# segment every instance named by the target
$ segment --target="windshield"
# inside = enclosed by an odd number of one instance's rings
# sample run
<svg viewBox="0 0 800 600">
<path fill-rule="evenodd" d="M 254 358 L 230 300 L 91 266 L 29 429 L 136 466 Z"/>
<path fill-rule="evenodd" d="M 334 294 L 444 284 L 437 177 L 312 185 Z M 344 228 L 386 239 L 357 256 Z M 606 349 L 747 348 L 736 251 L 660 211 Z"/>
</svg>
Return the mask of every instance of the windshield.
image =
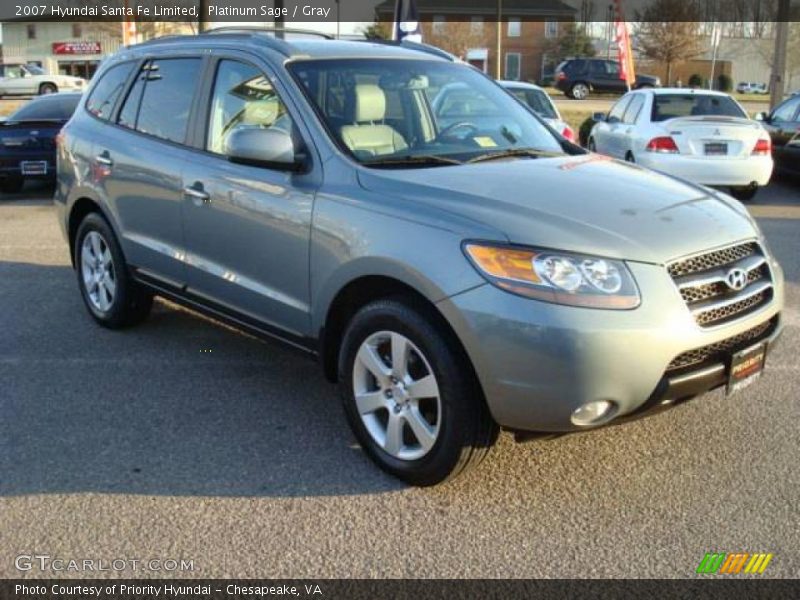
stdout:
<svg viewBox="0 0 800 600">
<path fill-rule="evenodd" d="M 542 117 L 548 119 L 558 119 L 558 116 L 551 101 L 545 92 L 541 90 L 518 88 L 508 88 L 513 95 L 521 101 L 529 106 L 533 110 Z"/>
<path fill-rule="evenodd" d="M 527 110 L 485 76 L 465 65 L 424 60 L 372 59 L 301 60 L 288 66 L 305 91 L 337 143 L 363 164 L 378 166 L 398 165 L 417 166 L 451 165 L 492 155 L 536 156 L 564 153 L 559 141 Z"/>
<path fill-rule="evenodd" d="M 651 119 L 654 123 L 674 118 L 694 116 L 722 116 L 747 118 L 747 116 L 734 100 L 728 96 L 722 96 L 706 94 L 655 94 Z"/>
</svg>

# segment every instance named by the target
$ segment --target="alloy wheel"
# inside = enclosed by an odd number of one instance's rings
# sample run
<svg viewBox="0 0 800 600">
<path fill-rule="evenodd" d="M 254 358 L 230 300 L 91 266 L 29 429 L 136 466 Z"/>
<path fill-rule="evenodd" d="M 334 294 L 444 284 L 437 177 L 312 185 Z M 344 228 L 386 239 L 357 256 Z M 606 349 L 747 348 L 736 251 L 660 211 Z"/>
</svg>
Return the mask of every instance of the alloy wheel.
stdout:
<svg viewBox="0 0 800 600">
<path fill-rule="evenodd" d="M 357 410 L 364 426 L 375 443 L 392 457 L 406 461 L 418 460 L 423 457 L 434 447 L 440 431 L 442 407 L 438 382 L 427 359 L 418 347 L 406 337 L 396 332 L 380 331 L 369 336 L 359 347 L 353 366 L 353 391 Z"/>
<path fill-rule="evenodd" d="M 93 307 L 100 312 L 107 312 L 113 304 L 117 287 L 117 282 L 112 255 L 107 243 L 99 232 L 91 231 L 84 237 L 81 249 L 81 268 L 84 286 L 88 297 Z"/>
</svg>

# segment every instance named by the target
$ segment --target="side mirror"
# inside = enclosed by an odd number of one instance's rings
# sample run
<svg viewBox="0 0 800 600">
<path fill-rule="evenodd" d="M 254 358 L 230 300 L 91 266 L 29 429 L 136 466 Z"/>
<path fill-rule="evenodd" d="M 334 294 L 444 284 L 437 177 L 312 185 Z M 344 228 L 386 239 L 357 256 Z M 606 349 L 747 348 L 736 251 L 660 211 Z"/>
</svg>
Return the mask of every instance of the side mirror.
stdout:
<svg viewBox="0 0 800 600">
<path fill-rule="evenodd" d="M 769 120 L 769 115 L 765 112 L 759 112 L 754 115 L 754 119 L 757 121 L 768 122 Z"/>
<path fill-rule="evenodd" d="M 606 114 L 602 112 L 597 112 L 592 114 L 592 120 L 596 122 L 605 122 L 607 119 Z"/>
<path fill-rule="evenodd" d="M 225 142 L 224 149 L 225 154 L 231 162 L 260 166 L 279 170 L 294 171 L 302 171 L 305 165 L 305 155 L 296 151 L 293 138 L 287 131 L 276 129 L 241 128 L 230 133 Z"/>
</svg>

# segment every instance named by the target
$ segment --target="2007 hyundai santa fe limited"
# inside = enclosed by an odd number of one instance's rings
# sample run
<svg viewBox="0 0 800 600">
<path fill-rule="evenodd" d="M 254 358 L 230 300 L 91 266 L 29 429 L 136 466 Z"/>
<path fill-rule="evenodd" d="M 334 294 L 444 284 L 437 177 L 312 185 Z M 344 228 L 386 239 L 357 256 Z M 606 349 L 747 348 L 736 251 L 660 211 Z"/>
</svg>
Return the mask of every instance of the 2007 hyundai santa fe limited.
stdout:
<svg viewBox="0 0 800 600">
<path fill-rule="evenodd" d="M 768 347 L 780 334 L 784 276 L 753 219 L 739 202 L 720 192 L 588 153 L 561 137 L 511 95 L 475 69 L 425 45 L 280 37 L 261 31 L 231 30 L 154 41 L 122 50 L 104 64 L 59 141 L 57 201 L 85 305 L 99 324 L 116 329 L 144 319 L 156 293 L 254 333 L 280 338 L 318 358 L 327 376 L 340 385 L 346 416 L 362 447 L 381 468 L 415 485 L 434 485 L 478 463 L 504 427 L 521 438 L 586 430 L 656 412 L 722 385 L 732 393 L 760 376 Z M 435 101 L 438 90 L 467 86 L 472 95 L 449 95 L 458 101 Z"/>
</svg>

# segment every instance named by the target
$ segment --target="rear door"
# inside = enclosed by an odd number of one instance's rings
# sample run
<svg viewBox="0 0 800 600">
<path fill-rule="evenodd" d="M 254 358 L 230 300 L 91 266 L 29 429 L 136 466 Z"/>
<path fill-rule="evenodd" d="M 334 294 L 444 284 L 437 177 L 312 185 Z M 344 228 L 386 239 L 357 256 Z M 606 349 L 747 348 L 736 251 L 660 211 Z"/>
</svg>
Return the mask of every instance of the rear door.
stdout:
<svg viewBox="0 0 800 600">
<path fill-rule="evenodd" d="M 313 158 L 313 147 L 304 140 L 310 139 L 303 123 L 280 83 L 266 65 L 245 53 L 215 52 L 204 95 L 204 112 L 194 140 L 196 152 L 184 171 L 183 179 L 189 291 L 213 306 L 268 331 L 276 330 L 282 337 L 299 340 L 308 335 L 310 328 L 309 295 L 309 245 L 314 197 L 321 178 L 320 163 Z M 305 148 L 311 161 L 306 172 L 294 172 L 231 162 L 224 153 L 226 137 L 239 128 L 279 129 L 293 134 L 297 148 Z"/>
<path fill-rule="evenodd" d="M 121 231 L 123 246 L 128 262 L 142 274 L 157 283 L 180 287 L 185 283 L 186 275 L 182 216 L 183 194 L 182 172 L 192 153 L 186 146 L 199 83 L 202 78 L 203 60 L 200 56 L 187 55 L 173 58 L 151 58 L 138 65 L 135 77 L 115 118 L 117 126 L 107 127 L 102 138 L 94 146 L 94 178 L 114 215 Z M 101 110 L 102 98 L 94 105 L 90 97 L 89 110 Z"/>
</svg>

